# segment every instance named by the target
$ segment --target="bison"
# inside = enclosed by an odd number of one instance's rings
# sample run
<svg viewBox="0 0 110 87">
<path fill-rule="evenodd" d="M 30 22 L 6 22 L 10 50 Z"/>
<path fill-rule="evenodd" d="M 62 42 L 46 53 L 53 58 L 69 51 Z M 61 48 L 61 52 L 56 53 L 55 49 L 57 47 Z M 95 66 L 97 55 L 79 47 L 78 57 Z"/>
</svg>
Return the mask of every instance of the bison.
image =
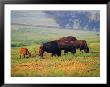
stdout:
<svg viewBox="0 0 110 87">
<path fill-rule="evenodd" d="M 39 56 L 43 57 L 44 52 L 51 53 L 52 53 L 52 56 L 61 56 L 61 51 L 56 40 L 54 41 L 52 41 L 45 43 L 42 44 L 39 49 Z"/>
<path fill-rule="evenodd" d="M 83 52 L 89 53 L 89 48 L 87 44 L 86 40 L 77 40 L 75 41 L 71 41 L 71 45 L 72 43 L 73 45 L 76 49 L 80 49 L 80 51 L 85 51 Z"/>
<path fill-rule="evenodd" d="M 27 48 L 21 48 L 19 49 L 20 59 L 22 55 L 24 57 L 24 59 L 27 54 L 30 58 L 31 54 Z"/>
<path fill-rule="evenodd" d="M 70 52 L 74 54 L 75 52 L 76 54 L 76 49 L 80 49 L 80 51 L 84 50 L 87 54 L 89 51 L 89 47 L 87 46 L 87 42 L 84 40 L 77 40 L 76 37 L 69 36 L 67 37 L 63 37 L 58 40 L 56 40 L 45 43 L 42 44 L 39 49 L 39 56 L 43 57 L 44 52 L 51 53 L 52 53 L 52 56 L 61 56 L 61 52 L 63 49 L 65 54 L 66 53 Z"/>
<path fill-rule="evenodd" d="M 74 46 L 71 42 L 72 41 L 76 41 L 77 40 L 76 37 L 70 36 L 66 37 L 63 37 L 58 40 L 57 41 L 58 44 L 60 49 L 65 51 L 64 52 L 64 53 L 71 52 L 72 53 L 76 53 L 76 48 Z"/>
<path fill-rule="evenodd" d="M 70 52 L 74 54 L 75 52 L 76 54 L 76 49 L 74 45 L 69 41 L 67 41 L 57 40 L 58 45 L 60 49 L 60 50 L 64 50 L 64 53 L 66 53 Z"/>
</svg>

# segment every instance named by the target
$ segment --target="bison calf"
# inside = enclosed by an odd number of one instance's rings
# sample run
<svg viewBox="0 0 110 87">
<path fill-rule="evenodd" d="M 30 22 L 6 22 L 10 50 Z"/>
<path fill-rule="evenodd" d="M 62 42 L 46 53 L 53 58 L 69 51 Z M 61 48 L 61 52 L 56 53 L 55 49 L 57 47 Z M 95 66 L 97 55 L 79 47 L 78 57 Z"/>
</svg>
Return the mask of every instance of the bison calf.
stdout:
<svg viewBox="0 0 110 87">
<path fill-rule="evenodd" d="M 31 54 L 31 53 L 28 52 L 30 51 L 26 48 L 20 48 L 19 51 L 20 55 L 20 59 L 22 55 L 25 59 L 25 57 L 27 54 L 30 58 Z"/>
</svg>

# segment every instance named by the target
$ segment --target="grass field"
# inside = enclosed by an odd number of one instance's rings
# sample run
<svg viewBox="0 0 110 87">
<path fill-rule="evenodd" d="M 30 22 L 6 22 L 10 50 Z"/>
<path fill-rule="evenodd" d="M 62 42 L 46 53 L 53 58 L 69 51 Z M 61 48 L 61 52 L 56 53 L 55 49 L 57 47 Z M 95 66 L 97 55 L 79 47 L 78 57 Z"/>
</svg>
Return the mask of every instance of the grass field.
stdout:
<svg viewBox="0 0 110 87">
<path fill-rule="evenodd" d="M 39 28 L 30 26 L 12 25 L 11 28 L 11 76 L 14 77 L 48 77 L 52 76 L 57 77 L 99 77 L 100 75 L 100 38 L 98 34 L 97 36 L 97 32 L 87 31 L 75 30 L 63 29 L 59 29 Z M 73 54 L 70 53 L 64 54 L 63 51 L 61 57 L 51 57 L 49 53 L 45 53 L 43 59 L 41 58 L 37 55 L 35 54 L 38 54 L 38 50 L 41 43 L 53 40 L 60 39 L 58 38 L 63 37 L 65 36 L 74 36 L 78 38 L 76 39 L 82 39 L 86 40 L 90 49 L 90 53 L 82 53 L 78 50 L 77 49 L 77 53 L 73 55 Z M 27 47 L 31 53 L 33 55 L 29 58 L 20 58 L 19 56 L 18 49 L 21 47 Z"/>
</svg>

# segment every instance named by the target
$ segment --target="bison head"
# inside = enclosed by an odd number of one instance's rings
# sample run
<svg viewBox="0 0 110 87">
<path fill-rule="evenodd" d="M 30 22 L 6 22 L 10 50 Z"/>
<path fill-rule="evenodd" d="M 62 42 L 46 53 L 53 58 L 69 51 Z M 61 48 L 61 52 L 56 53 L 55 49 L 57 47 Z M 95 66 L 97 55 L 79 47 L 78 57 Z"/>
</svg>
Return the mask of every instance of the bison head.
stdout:
<svg viewBox="0 0 110 87">
<path fill-rule="evenodd" d="M 89 53 L 89 47 L 88 46 L 83 50 L 87 53 Z"/>
<path fill-rule="evenodd" d="M 43 57 L 44 49 L 43 51 L 43 46 L 41 45 L 39 49 L 39 56 Z"/>
</svg>

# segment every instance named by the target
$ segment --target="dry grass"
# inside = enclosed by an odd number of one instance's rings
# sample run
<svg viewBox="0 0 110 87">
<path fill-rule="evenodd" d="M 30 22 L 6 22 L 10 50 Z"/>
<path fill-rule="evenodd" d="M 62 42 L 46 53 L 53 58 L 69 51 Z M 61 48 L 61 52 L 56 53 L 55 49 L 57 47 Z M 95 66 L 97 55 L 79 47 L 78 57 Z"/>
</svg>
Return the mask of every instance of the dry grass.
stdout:
<svg viewBox="0 0 110 87">
<path fill-rule="evenodd" d="M 95 69 L 91 69 L 91 65 L 93 65 L 97 63 L 95 62 L 83 62 L 75 61 L 74 59 L 72 60 L 67 60 L 61 59 L 63 60 L 59 59 L 61 60 L 57 59 L 44 59 L 40 60 L 36 60 L 36 63 L 35 60 L 32 61 L 28 63 L 24 63 L 16 64 L 12 65 L 12 76 L 22 76 L 20 77 L 25 76 L 88 76 L 89 73 L 95 71 Z"/>
</svg>

